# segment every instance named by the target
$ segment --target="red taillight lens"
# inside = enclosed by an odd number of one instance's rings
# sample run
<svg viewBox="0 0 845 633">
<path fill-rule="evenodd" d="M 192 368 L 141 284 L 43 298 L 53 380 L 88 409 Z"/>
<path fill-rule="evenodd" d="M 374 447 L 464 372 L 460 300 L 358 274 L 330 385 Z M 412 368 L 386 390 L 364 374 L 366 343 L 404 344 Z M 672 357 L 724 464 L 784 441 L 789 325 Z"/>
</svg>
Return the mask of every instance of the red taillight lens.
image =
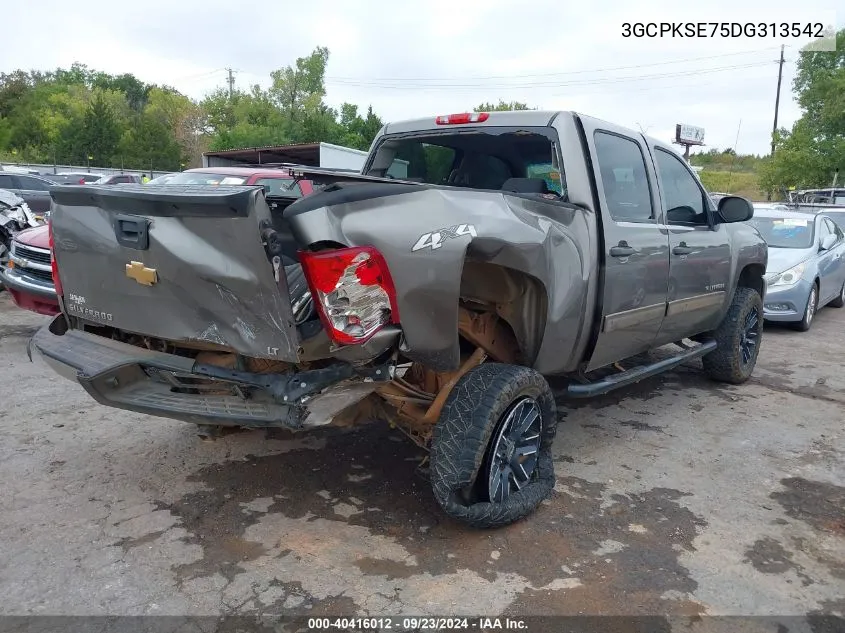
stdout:
<svg viewBox="0 0 845 633">
<path fill-rule="evenodd" d="M 60 279 L 55 255 L 53 231 L 52 226 L 52 218 L 48 222 L 48 227 L 49 245 L 51 256 L 51 274 L 53 282 L 57 295 L 63 296 L 63 290 Z"/>
<path fill-rule="evenodd" d="M 486 121 L 489 117 L 489 113 L 485 112 L 479 113 L 464 113 L 436 116 L 436 125 L 464 124 L 480 122 Z"/>
<path fill-rule="evenodd" d="M 399 318 L 396 300 L 396 291 L 385 260 L 379 251 L 371 247 L 354 247 L 314 253 L 303 251 L 298 254 L 321 319 L 330 337 L 339 344 L 357 344 L 365 342 L 387 323 L 398 323 Z"/>
</svg>

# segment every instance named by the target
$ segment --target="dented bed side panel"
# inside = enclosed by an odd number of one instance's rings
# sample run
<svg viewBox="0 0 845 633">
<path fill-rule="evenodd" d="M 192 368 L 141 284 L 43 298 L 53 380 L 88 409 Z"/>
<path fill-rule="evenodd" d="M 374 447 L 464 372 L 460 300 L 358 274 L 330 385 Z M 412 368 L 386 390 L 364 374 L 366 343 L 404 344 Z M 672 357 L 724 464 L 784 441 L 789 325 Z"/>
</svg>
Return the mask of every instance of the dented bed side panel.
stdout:
<svg viewBox="0 0 845 633">
<path fill-rule="evenodd" d="M 267 259 L 259 235 L 259 223 L 271 215 L 260 189 L 230 186 L 225 193 L 202 190 L 160 190 L 152 185 L 107 190 L 95 187 L 59 187 L 53 193 L 52 221 L 55 240 L 55 254 L 64 291 L 65 313 L 99 325 L 110 325 L 126 331 L 173 341 L 206 342 L 226 346 L 244 355 L 290 361 L 297 360 L 298 342 L 284 274 L 277 285 L 272 265 Z M 115 225 L 120 216 L 140 223 L 134 227 L 146 225 L 147 244 L 126 245 L 119 240 L 120 228 Z"/>
<path fill-rule="evenodd" d="M 572 370 L 579 360 L 584 337 L 589 330 L 585 308 L 591 277 L 589 272 L 593 254 L 589 252 L 595 230 L 592 212 L 559 202 L 534 197 L 464 189 L 421 187 L 396 195 L 393 185 L 383 184 L 385 195 L 313 209 L 320 199 L 332 200 L 327 194 L 316 194 L 304 212 L 298 214 L 296 203 L 285 212 L 296 238 L 304 246 L 327 240 L 351 246 L 374 245 L 386 259 L 397 290 L 399 314 L 407 356 L 437 370 L 455 369 L 459 363 L 457 322 L 462 272 L 466 260 L 496 264 L 528 275 L 539 281 L 546 293 L 547 305 L 540 346 L 529 364 L 547 375 Z"/>
</svg>

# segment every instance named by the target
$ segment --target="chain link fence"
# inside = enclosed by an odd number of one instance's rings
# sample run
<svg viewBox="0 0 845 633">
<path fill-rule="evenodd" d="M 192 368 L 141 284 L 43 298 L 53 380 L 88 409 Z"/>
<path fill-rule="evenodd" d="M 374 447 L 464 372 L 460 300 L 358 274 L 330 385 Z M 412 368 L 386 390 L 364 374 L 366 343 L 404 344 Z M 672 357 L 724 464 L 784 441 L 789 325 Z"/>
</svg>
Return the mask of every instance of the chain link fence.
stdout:
<svg viewBox="0 0 845 633">
<path fill-rule="evenodd" d="M 52 175 L 65 172 L 82 173 L 89 173 L 102 175 L 127 174 L 145 175 L 152 178 L 172 172 L 164 170 L 140 170 L 113 168 L 105 168 L 81 165 L 45 164 L 10 162 L 12 161 L 3 161 L 0 165 L 0 171 L 36 173 L 42 175 Z"/>
</svg>

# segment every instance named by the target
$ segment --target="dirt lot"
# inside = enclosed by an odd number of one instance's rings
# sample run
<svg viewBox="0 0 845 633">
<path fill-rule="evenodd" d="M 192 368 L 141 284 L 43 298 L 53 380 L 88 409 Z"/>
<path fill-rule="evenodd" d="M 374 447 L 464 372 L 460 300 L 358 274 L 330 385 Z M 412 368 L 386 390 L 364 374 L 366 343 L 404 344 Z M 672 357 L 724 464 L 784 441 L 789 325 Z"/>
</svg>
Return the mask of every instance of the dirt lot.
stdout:
<svg viewBox="0 0 845 633">
<path fill-rule="evenodd" d="M 845 310 L 822 309 L 809 335 L 768 327 L 755 378 L 743 387 L 716 386 L 699 375 L 696 364 L 600 400 L 561 406 L 563 418 L 556 445 L 557 494 L 527 521 L 496 532 L 475 532 L 443 519 L 416 467 L 422 454 L 398 434 L 376 423 L 353 431 L 267 438 L 260 432 L 239 433 L 211 443 L 198 441 L 190 425 L 100 407 L 74 384 L 54 376 L 39 360 L 31 364 L 25 353 L 27 339 L 45 318 L 15 309 L 4 292 L 0 296 L 0 482 L 0 612 L 7 614 L 656 614 L 804 614 L 845 611 L 845 371 Z"/>
</svg>

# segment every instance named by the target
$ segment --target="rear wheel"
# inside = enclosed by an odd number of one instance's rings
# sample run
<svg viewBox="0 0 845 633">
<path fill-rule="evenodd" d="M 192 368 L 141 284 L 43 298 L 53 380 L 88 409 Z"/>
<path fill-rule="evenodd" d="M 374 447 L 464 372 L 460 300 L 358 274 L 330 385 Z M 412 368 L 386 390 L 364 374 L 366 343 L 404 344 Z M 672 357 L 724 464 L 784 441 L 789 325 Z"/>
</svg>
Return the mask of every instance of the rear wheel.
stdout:
<svg viewBox="0 0 845 633">
<path fill-rule="evenodd" d="M 763 321 L 763 307 L 760 295 L 753 288 L 737 287 L 730 308 L 719 326 L 712 334 L 717 344 L 717 348 L 703 357 L 702 362 L 705 370 L 712 379 L 733 384 L 740 384 L 748 380 L 756 364 L 762 337 Z"/>
<path fill-rule="evenodd" d="M 492 528 L 507 525 L 528 516 L 552 492 L 555 480 L 551 447 L 557 424 L 554 398 L 544 378 L 529 368 L 490 362 L 475 368 L 462 377 L 449 395 L 433 433 L 431 448 L 431 481 L 435 498 L 449 516 L 475 527 Z"/>
<path fill-rule="evenodd" d="M 818 285 L 814 283 L 810 292 L 802 319 L 798 322 L 791 325 L 793 328 L 799 331 L 804 332 L 808 331 L 811 327 L 815 315 L 818 307 Z"/>
</svg>

